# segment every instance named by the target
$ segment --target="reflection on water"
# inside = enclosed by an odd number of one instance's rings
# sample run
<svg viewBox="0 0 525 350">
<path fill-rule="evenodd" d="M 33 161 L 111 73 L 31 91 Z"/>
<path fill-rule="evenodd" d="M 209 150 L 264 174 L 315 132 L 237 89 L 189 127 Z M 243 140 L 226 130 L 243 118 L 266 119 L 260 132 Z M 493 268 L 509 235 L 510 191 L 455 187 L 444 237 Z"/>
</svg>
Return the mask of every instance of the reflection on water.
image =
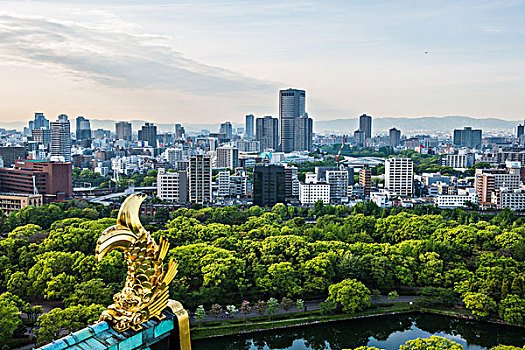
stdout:
<svg viewBox="0 0 525 350">
<path fill-rule="evenodd" d="M 400 345 L 411 339 L 429 337 L 435 334 L 455 341 L 463 345 L 465 349 L 474 350 L 488 349 L 499 344 L 522 346 L 525 344 L 525 329 L 451 318 L 443 316 L 420 314 L 409 314 L 411 315 L 385 316 L 366 319 L 327 323 L 310 326 L 285 329 L 234 336 L 192 341 L 192 350 L 205 350 L 221 349 L 244 350 L 321 350 L 351 348 L 367 345 L 390 350 L 397 350 Z"/>
</svg>

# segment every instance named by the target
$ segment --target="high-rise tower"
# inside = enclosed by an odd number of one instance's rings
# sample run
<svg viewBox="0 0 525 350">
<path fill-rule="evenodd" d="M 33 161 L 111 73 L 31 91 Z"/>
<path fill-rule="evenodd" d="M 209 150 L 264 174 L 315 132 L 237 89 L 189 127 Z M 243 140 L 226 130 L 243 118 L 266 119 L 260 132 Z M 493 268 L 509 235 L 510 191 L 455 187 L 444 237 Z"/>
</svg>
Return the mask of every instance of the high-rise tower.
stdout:
<svg viewBox="0 0 525 350">
<path fill-rule="evenodd" d="M 372 136 L 372 117 L 365 114 L 364 114 L 359 117 L 359 131 L 361 131 L 365 133 L 365 139 L 370 139 Z"/>
<path fill-rule="evenodd" d="M 115 128 L 116 138 L 119 139 L 129 141 L 133 140 L 132 139 L 132 125 L 130 122 L 120 121 L 122 122 L 118 122 L 115 124 Z"/>
<path fill-rule="evenodd" d="M 305 106 L 306 94 L 304 90 L 291 89 L 280 90 L 279 95 L 279 107 L 280 129 L 280 144 L 282 152 L 293 152 L 295 148 L 295 125 L 296 119 L 304 115 L 305 115 Z"/>
<path fill-rule="evenodd" d="M 278 119 L 270 116 L 266 116 L 263 118 L 256 118 L 256 140 L 259 141 L 261 151 L 264 151 L 268 149 L 277 150 L 279 145 L 278 128 Z"/>
<path fill-rule="evenodd" d="M 294 151 L 312 151 L 313 127 L 313 122 L 312 118 L 309 118 L 307 114 L 295 119 L 295 130 Z"/>
<path fill-rule="evenodd" d="M 91 142 L 92 138 L 90 125 L 90 121 L 82 116 L 78 116 L 76 119 L 76 139 L 77 143 L 78 143 L 84 147 L 87 148 L 91 147 Z"/>
<path fill-rule="evenodd" d="M 50 123 L 51 137 L 51 156 L 55 156 L 62 157 L 67 162 L 71 162 L 71 142 L 70 127 L 70 123 L 66 115 L 63 114 L 59 116 L 57 121 Z"/>
<path fill-rule="evenodd" d="M 254 115 L 250 114 L 245 116 L 245 137 L 248 138 L 253 138 L 254 134 Z"/>
<path fill-rule="evenodd" d="M 145 123 L 145 124 L 139 131 L 139 140 L 146 142 L 149 147 L 157 148 L 157 126 L 151 123 Z"/>
</svg>

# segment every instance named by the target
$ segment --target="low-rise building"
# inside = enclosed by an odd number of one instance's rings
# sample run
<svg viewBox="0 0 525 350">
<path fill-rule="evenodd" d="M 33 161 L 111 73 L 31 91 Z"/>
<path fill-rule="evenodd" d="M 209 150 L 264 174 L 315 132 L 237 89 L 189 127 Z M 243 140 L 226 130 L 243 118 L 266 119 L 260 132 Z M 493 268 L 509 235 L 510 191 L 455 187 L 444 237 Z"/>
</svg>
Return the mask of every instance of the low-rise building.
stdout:
<svg viewBox="0 0 525 350">
<path fill-rule="evenodd" d="M 217 195 L 220 197 L 225 197 L 230 195 L 230 172 L 231 171 L 228 170 L 224 171 L 220 171 L 217 178 L 218 190 Z"/>
<path fill-rule="evenodd" d="M 466 207 L 468 203 L 478 204 L 478 194 L 475 188 L 468 188 L 466 189 L 459 189 L 458 194 L 452 195 L 438 195 L 436 198 L 436 205 L 438 208 L 447 209 L 445 208 L 452 209 L 462 207 Z"/>
<path fill-rule="evenodd" d="M 188 180 L 186 171 L 174 172 L 167 172 L 162 168 L 158 169 L 157 182 L 157 197 L 162 200 L 180 203 L 186 203 L 188 198 Z"/>
<path fill-rule="evenodd" d="M 28 206 L 32 206 L 37 207 L 43 205 L 43 196 L 39 194 L 18 194 L 4 193 L 0 193 L 0 209 L 5 215 L 9 215 L 11 212 L 16 211 Z"/>
<path fill-rule="evenodd" d="M 313 204 L 320 200 L 326 204 L 330 204 L 330 185 L 326 183 L 322 183 L 317 181 L 317 175 L 314 173 L 307 173 L 305 176 L 305 183 L 300 183 L 299 188 L 299 201 L 303 204 L 308 205 Z"/>
<path fill-rule="evenodd" d="M 501 209 L 508 208 L 512 210 L 525 210 L 525 189 L 516 189 L 512 190 L 508 189 L 503 189 L 493 192 L 492 197 L 492 202 L 495 204 L 497 209 Z"/>
<path fill-rule="evenodd" d="M 465 153 L 463 154 L 448 154 L 445 159 L 445 165 L 449 167 L 451 167 L 455 169 L 462 169 L 467 168 L 474 165 L 475 161 L 475 157 L 473 153 Z"/>
</svg>

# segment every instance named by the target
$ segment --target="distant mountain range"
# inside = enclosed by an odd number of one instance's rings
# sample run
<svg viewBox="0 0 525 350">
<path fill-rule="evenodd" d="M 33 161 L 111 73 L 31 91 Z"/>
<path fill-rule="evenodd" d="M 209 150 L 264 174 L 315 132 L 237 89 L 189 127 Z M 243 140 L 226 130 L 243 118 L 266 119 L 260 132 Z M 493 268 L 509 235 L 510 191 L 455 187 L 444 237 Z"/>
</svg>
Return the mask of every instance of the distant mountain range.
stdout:
<svg viewBox="0 0 525 350">
<path fill-rule="evenodd" d="M 524 121 L 511 121 L 495 118 L 490 118 L 484 119 L 460 116 L 447 116 L 443 117 L 426 117 L 408 118 L 404 117 L 380 118 L 373 118 L 372 123 L 372 128 L 374 133 L 387 132 L 390 128 L 394 127 L 400 130 L 404 133 L 411 132 L 445 132 L 452 133 L 453 129 L 462 128 L 468 126 L 486 131 L 498 131 L 503 130 L 510 131 Z M 315 131 L 320 133 L 329 132 L 336 132 L 353 133 L 358 127 L 358 118 L 339 118 L 339 119 L 323 121 L 314 121 L 314 127 Z"/>
<path fill-rule="evenodd" d="M 423 132 L 443 132 L 452 133 L 453 129 L 461 128 L 468 126 L 475 128 L 480 128 L 486 131 L 512 131 L 521 121 L 510 121 L 497 118 L 487 118 L 485 119 L 461 116 L 445 116 L 443 117 L 418 117 L 414 118 L 400 117 L 395 117 L 373 118 L 372 127 L 374 133 L 378 133 L 387 132 L 390 128 L 395 127 L 404 133 Z M 358 118 L 341 117 L 333 120 L 314 120 L 314 132 L 321 133 L 344 133 L 349 134 L 354 132 L 358 126 Z M 220 123 L 206 124 L 201 124 L 181 123 L 185 128 L 187 132 L 194 133 L 204 129 L 214 132 L 218 132 Z M 104 129 L 114 130 L 116 120 L 101 120 L 91 119 L 91 125 L 92 131 L 99 128 Z M 0 128 L 21 130 L 28 124 L 22 122 L 0 123 Z M 174 123 L 169 124 L 165 123 L 158 123 L 158 132 L 174 132 Z M 139 120 L 133 120 L 132 123 L 133 130 L 138 130 L 147 121 Z M 242 124 L 233 123 L 234 127 L 244 127 Z M 76 124 L 72 121 L 72 132 Z"/>
</svg>

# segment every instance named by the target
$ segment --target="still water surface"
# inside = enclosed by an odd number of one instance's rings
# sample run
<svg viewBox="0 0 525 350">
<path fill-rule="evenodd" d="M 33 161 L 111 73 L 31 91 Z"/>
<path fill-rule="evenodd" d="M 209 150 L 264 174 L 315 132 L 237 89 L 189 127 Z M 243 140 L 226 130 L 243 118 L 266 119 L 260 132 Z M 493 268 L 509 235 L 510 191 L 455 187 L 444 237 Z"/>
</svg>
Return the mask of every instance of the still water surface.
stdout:
<svg viewBox="0 0 525 350">
<path fill-rule="evenodd" d="M 364 319 L 321 324 L 310 326 L 285 329 L 233 336 L 192 341 L 192 350 L 213 350 L 217 349 L 248 350 L 321 350 L 351 348 L 367 345 L 389 350 L 396 350 L 409 339 L 427 338 L 433 335 L 438 335 L 452 340 L 463 345 L 466 350 L 483 350 L 499 344 L 521 346 L 525 345 L 525 328 L 510 327 L 468 320 L 455 319 L 443 316 L 422 314 L 409 314 L 411 315 L 386 316 Z"/>
</svg>

